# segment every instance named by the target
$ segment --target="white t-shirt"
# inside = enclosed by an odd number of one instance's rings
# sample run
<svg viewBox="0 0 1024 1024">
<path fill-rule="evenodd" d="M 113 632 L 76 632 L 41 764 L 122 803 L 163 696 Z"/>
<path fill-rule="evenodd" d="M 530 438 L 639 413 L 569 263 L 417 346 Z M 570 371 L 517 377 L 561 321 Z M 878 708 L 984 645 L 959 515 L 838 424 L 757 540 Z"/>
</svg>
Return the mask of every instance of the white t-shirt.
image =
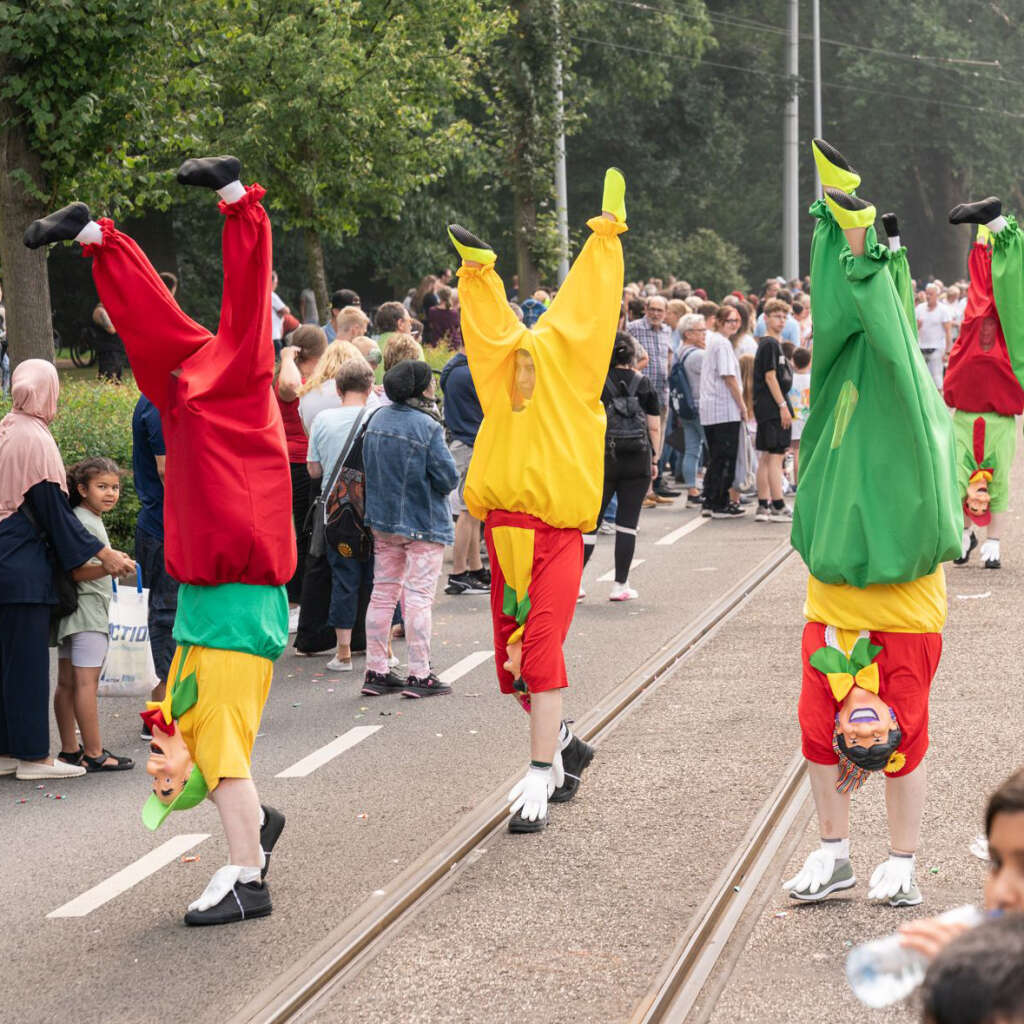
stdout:
<svg viewBox="0 0 1024 1024">
<path fill-rule="evenodd" d="M 746 354 L 752 355 L 756 355 L 758 347 L 758 341 L 749 333 L 742 336 L 736 343 L 735 349 L 737 358 L 741 357 Z"/>
<path fill-rule="evenodd" d="M 919 347 L 923 350 L 945 349 L 946 343 L 945 324 L 951 323 L 952 317 L 948 306 L 942 302 L 937 303 L 934 309 L 929 309 L 926 302 L 918 305 L 915 309 L 916 318 L 918 322 L 919 340 Z"/>
<path fill-rule="evenodd" d="M 737 385 L 741 383 L 739 361 L 730 340 L 717 332 L 710 332 L 707 336 L 705 354 L 701 372 L 701 385 L 699 399 L 700 422 L 704 425 L 714 425 L 727 422 L 739 422 L 742 418 L 742 411 L 732 393 L 723 381 L 723 377 L 730 376 L 735 378 Z"/>
<path fill-rule="evenodd" d="M 791 440 L 798 440 L 801 436 L 803 427 L 809 412 L 810 398 L 810 383 L 811 375 L 807 372 L 795 372 L 789 395 L 791 405 L 793 409 L 793 417 L 791 429 Z"/>
<path fill-rule="evenodd" d="M 271 298 L 272 304 L 271 316 L 272 324 L 272 340 L 281 340 L 283 331 L 283 321 L 284 315 L 281 311 L 288 307 L 286 305 L 276 292 L 272 292 Z"/>
</svg>

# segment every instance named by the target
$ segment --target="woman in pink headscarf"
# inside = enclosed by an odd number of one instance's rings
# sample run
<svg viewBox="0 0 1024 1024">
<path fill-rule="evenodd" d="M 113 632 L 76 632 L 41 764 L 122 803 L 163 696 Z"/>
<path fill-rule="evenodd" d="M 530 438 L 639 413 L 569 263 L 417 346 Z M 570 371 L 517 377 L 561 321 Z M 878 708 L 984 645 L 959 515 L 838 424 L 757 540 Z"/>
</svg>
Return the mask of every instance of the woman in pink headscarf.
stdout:
<svg viewBox="0 0 1024 1024">
<path fill-rule="evenodd" d="M 49 665 L 48 644 L 51 609 L 58 602 L 53 578 L 55 567 L 68 572 L 95 557 L 112 576 L 135 570 L 131 558 L 104 545 L 85 530 L 68 505 L 65 470 L 59 450 L 47 426 L 56 415 L 59 380 L 54 366 L 44 360 L 32 359 L 21 362 L 12 375 L 13 410 L 0 421 L 0 775 L 16 774 L 19 779 L 49 779 L 84 775 L 85 768 L 49 758 Z"/>
</svg>

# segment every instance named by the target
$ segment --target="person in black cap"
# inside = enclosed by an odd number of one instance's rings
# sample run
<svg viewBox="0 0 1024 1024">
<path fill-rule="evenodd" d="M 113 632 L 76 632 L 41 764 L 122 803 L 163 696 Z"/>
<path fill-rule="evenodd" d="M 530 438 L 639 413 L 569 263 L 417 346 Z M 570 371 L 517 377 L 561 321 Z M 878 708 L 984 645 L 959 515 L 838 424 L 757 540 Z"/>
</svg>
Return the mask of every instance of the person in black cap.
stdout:
<svg viewBox="0 0 1024 1024">
<path fill-rule="evenodd" d="M 445 546 L 455 540 L 448 496 L 458 482 L 458 470 L 445 442 L 441 415 L 434 400 L 435 384 L 432 369 L 426 362 L 409 360 L 397 364 L 384 375 L 384 391 L 393 404 L 377 411 L 366 428 L 363 449 L 366 494 L 364 520 L 374 534 L 374 586 L 366 622 L 367 644 L 367 669 L 362 693 L 371 697 L 399 691 L 404 697 L 417 698 L 451 693 L 451 688 L 440 681 L 430 668 L 431 615 L 436 585 L 442 568 Z M 402 599 L 409 664 L 406 680 L 389 672 L 387 642 L 395 606 Z"/>
</svg>

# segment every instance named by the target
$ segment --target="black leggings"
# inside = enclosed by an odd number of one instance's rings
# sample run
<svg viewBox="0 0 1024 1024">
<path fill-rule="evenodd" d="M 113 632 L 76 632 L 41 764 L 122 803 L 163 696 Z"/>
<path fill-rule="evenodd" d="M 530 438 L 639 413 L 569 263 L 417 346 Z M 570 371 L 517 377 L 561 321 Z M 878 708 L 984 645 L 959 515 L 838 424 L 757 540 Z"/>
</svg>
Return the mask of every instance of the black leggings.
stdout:
<svg viewBox="0 0 1024 1024">
<path fill-rule="evenodd" d="M 599 527 L 613 494 L 617 494 L 618 500 L 615 524 L 616 529 L 614 558 L 615 564 L 615 582 L 622 584 L 626 583 L 636 544 L 636 531 L 644 498 L 649 490 L 651 461 L 648 456 L 642 455 L 637 458 L 631 457 L 627 460 L 606 459 L 603 496 L 597 522 Z M 596 530 L 584 536 L 584 566 L 592 555 L 596 542 Z M 646 467 L 646 473 L 642 475 L 638 472 Z"/>
<path fill-rule="evenodd" d="M 729 490 L 732 486 L 735 475 L 741 427 L 746 428 L 738 421 L 729 421 L 724 423 L 705 425 L 704 429 L 709 452 L 707 469 L 705 474 L 703 500 L 704 507 L 716 511 L 724 510 L 730 502 Z"/>
</svg>

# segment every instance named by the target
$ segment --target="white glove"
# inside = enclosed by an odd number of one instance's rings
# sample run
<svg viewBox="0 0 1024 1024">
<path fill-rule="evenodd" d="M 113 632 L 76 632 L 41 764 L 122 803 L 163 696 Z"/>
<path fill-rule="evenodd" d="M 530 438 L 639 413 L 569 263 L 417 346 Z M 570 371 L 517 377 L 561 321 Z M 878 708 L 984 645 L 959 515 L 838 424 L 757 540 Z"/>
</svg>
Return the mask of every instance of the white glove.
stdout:
<svg viewBox="0 0 1024 1024">
<path fill-rule="evenodd" d="M 998 539 L 986 539 L 981 546 L 981 558 L 982 562 L 995 561 L 1000 561 L 1000 547 Z"/>
<path fill-rule="evenodd" d="M 794 877 L 783 883 L 783 888 L 789 890 L 806 891 L 812 894 L 816 892 L 824 886 L 832 876 L 835 868 L 836 858 L 830 850 L 823 848 L 819 848 L 808 855 L 800 871 Z"/>
<path fill-rule="evenodd" d="M 529 821 L 541 820 L 546 817 L 548 796 L 554 789 L 552 768 L 538 768 L 531 766 L 522 780 L 513 787 L 508 796 L 510 803 L 509 812 L 513 815 L 520 811 L 523 819 Z"/>
<path fill-rule="evenodd" d="M 199 899 L 191 903 L 188 908 L 191 911 L 203 911 L 219 903 L 234 887 L 238 881 L 242 871 L 242 867 L 228 864 L 217 870 Z"/>
<path fill-rule="evenodd" d="M 900 892 L 908 893 L 914 881 L 914 871 L 916 858 L 912 856 L 891 856 L 877 867 L 870 878 L 868 899 L 889 900 Z"/>
<path fill-rule="evenodd" d="M 548 792 L 549 798 L 554 791 L 565 784 L 565 776 L 561 751 L 557 750 L 554 756 L 552 764 L 552 784 Z"/>
</svg>

